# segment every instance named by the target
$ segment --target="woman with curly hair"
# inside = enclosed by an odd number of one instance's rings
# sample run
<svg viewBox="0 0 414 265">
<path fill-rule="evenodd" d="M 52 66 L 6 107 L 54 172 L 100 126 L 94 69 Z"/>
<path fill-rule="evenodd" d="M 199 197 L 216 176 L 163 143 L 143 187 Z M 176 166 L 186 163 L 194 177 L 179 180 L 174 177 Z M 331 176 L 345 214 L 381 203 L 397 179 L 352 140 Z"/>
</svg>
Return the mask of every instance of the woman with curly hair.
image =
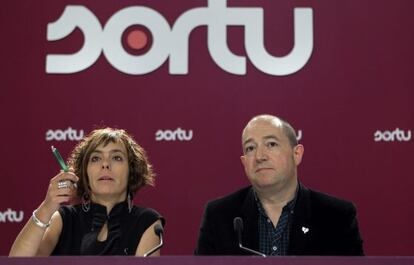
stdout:
<svg viewBox="0 0 414 265">
<path fill-rule="evenodd" d="M 17 237 L 10 251 L 10 256 L 63 255 L 133 255 L 140 256 L 159 244 L 159 238 L 154 232 L 154 226 L 163 225 L 165 221 L 155 210 L 136 206 L 132 204 L 133 197 L 140 188 L 154 183 L 154 174 L 145 152 L 126 131 L 112 128 L 104 128 L 93 131 L 80 142 L 71 153 L 68 163 L 70 168 L 69 172 L 61 172 L 51 179 L 45 198 Z M 67 204 L 77 200 L 81 202 L 73 205 Z M 158 251 L 153 255 L 159 255 Z"/>
</svg>

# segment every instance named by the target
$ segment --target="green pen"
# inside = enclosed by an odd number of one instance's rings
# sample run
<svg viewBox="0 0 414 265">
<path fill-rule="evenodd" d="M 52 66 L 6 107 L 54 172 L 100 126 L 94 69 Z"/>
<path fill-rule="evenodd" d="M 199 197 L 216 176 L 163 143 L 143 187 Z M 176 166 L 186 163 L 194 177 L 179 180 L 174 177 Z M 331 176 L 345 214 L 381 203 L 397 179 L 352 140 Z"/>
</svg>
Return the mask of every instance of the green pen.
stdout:
<svg viewBox="0 0 414 265">
<path fill-rule="evenodd" d="M 61 168 L 64 172 L 69 172 L 69 169 L 59 152 L 54 146 L 51 146 L 52 151 Z M 73 184 L 76 189 L 77 187 L 77 186 L 76 182 L 71 181 Z"/>
<path fill-rule="evenodd" d="M 54 146 L 51 146 L 52 151 L 59 164 L 61 168 L 64 172 L 68 172 L 69 170 L 68 166 L 67 166 L 62 157 L 58 151 Z"/>
</svg>

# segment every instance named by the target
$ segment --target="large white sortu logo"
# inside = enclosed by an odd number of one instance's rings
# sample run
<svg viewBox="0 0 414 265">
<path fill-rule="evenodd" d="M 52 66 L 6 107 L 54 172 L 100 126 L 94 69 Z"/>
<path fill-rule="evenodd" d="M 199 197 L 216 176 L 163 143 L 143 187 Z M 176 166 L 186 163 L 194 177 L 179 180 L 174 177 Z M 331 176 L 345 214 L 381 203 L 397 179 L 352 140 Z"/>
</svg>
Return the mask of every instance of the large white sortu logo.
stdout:
<svg viewBox="0 0 414 265">
<path fill-rule="evenodd" d="M 208 0 L 208 6 L 190 9 L 179 16 L 172 27 L 160 12 L 144 6 L 134 6 L 123 8 L 111 16 L 103 28 L 96 16 L 86 6 L 74 5 L 68 5 L 58 20 L 47 25 L 47 41 L 54 41 L 63 39 L 69 35 L 78 27 L 84 34 L 84 44 L 80 50 L 72 54 L 49 54 L 46 58 L 46 73 L 68 74 L 82 71 L 93 65 L 99 57 L 102 51 L 108 62 L 116 69 L 126 74 L 137 75 L 147 74 L 157 69 L 169 58 L 169 73 L 176 75 L 188 75 L 189 37 L 193 29 L 200 26 L 208 26 L 208 50 L 214 62 L 224 71 L 237 75 L 246 75 L 246 57 L 233 54 L 227 45 L 227 26 L 243 26 L 245 35 L 244 43 L 248 57 L 256 68 L 267 74 L 277 76 L 284 76 L 294 73 L 304 67 L 311 55 L 313 48 L 313 8 L 294 8 L 294 45 L 289 54 L 279 57 L 273 56 L 267 52 L 264 46 L 264 23 L 263 8 L 255 7 L 227 7 L 227 0 Z M 122 43 L 122 36 L 126 29 L 134 25 L 140 25 L 146 27 L 152 34 L 152 44 L 150 48 L 145 54 L 133 55 L 126 52 Z M 129 48 L 139 50 L 146 46 L 147 37 L 145 32 L 138 30 L 129 33 L 128 39 L 138 40 L 129 42 Z"/>
</svg>

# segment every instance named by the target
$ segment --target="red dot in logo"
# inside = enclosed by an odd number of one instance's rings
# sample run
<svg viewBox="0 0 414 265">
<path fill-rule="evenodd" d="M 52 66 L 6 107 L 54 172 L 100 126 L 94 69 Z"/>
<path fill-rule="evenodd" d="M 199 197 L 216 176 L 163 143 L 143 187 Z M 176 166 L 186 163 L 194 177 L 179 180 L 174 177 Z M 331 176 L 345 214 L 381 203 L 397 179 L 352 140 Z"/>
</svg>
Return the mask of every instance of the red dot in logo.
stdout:
<svg viewBox="0 0 414 265">
<path fill-rule="evenodd" d="M 145 32 L 144 32 L 140 30 L 134 30 L 130 32 L 129 33 L 127 37 L 127 43 L 130 48 L 137 50 L 144 48 L 147 44 L 148 42 L 148 38 Z"/>
</svg>

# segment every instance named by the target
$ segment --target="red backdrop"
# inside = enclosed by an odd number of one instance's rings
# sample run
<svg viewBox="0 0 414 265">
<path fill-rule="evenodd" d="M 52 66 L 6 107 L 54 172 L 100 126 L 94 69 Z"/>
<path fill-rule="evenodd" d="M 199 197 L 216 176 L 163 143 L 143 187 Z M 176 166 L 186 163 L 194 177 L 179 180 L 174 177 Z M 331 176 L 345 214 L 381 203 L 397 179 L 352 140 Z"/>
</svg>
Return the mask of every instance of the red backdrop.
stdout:
<svg viewBox="0 0 414 265">
<path fill-rule="evenodd" d="M 0 254 L 6 255 L 17 233 L 43 199 L 49 180 L 60 170 L 50 151 L 50 145 L 56 145 L 66 157 L 82 134 L 103 125 L 127 129 L 147 151 L 157 173 L 156 188 L 144 188 L 135 199 L 135 203 L 157 209 L 167 220 L 164 254 L 175 255 L 192 254 L 204 205 L 209 200 L 233 191 L 248 183 L 239 160 L 241 129 L 252 116 L 262 113 L 276 114 L 290 121 L 302 134 L 301 142 L 305 145 L 304 161 L 299 168 L 300 179 L 307 186 L 353 201 L 358 209 L 361 233 L 365 241 L 365 250 L 367 255 L 413 255 L 413 193 L 409 191 L 414 182 L 411 171 L 413 143 L 411 136 L 414 123 L 413 109 L 414 17 L 412 13 L 414 2 L 410 0 L 382 1 L 338 0 L 298 1 L 228 0 L 228 7 L 262 8 L 264 13 L 264 44 L 269 53 L 279 57 L 289 54 L 294 44 L 293 8 L 306 7 L 313 9 L 313 45 L 311 58 L 297 72 L 282 76 L 266 74 L 254 66 L 245 46 L 244 26 L 227 26 L 226 42 L 231 52 L 246 58 L 246 75 L 236 75 L 222 69 L 213 60 L 208 47 L 208 27 L 201 25 L 189 34 L 188 74 L 170 74 L 168 60 L 147 74 L 126 74 L 113 67 L 103 53 L 88 69 L 68 74 L 46 73 L 46 56 L 52 54 L 70 54 L 80 50 L 86 38 L 79 29 L 60 41 L 47 41 L 47 25 L 59 19 L 67 5 L 87 6 L 103 27 L 117 11 L 133 6 L 144 6 L 156 11 L 172 26 L 185 12 L 209 4 L 204 0 L 148 1 L 142 0 L 108 1 L 41 1 L 23 0 L 4 2 L 0 10 L 1 48 L 0 111 L 2 126 L 0 133 L 4 148 L 0 155 L 2 182 L 0 196 Z M 144 49 L 132 50 L 125 42 L 129 28 L 124 33 L 124 49 L 138 57 L 152 49 L 151 32 L 141 28 L 151 41 Z M 160 129 L 168 139 L 179 127 L 182 135 L 174 140 L 156 140 Z M 162 45 L 163 49 L 175 50 L 176 44 L 171 36 Z M 82 21 L 78 15 L 71 20 Z M 212 45 L 219 41 L 211 37 Z M 179 66 L 186 63 L 177 59 Z"/>
</svg>

